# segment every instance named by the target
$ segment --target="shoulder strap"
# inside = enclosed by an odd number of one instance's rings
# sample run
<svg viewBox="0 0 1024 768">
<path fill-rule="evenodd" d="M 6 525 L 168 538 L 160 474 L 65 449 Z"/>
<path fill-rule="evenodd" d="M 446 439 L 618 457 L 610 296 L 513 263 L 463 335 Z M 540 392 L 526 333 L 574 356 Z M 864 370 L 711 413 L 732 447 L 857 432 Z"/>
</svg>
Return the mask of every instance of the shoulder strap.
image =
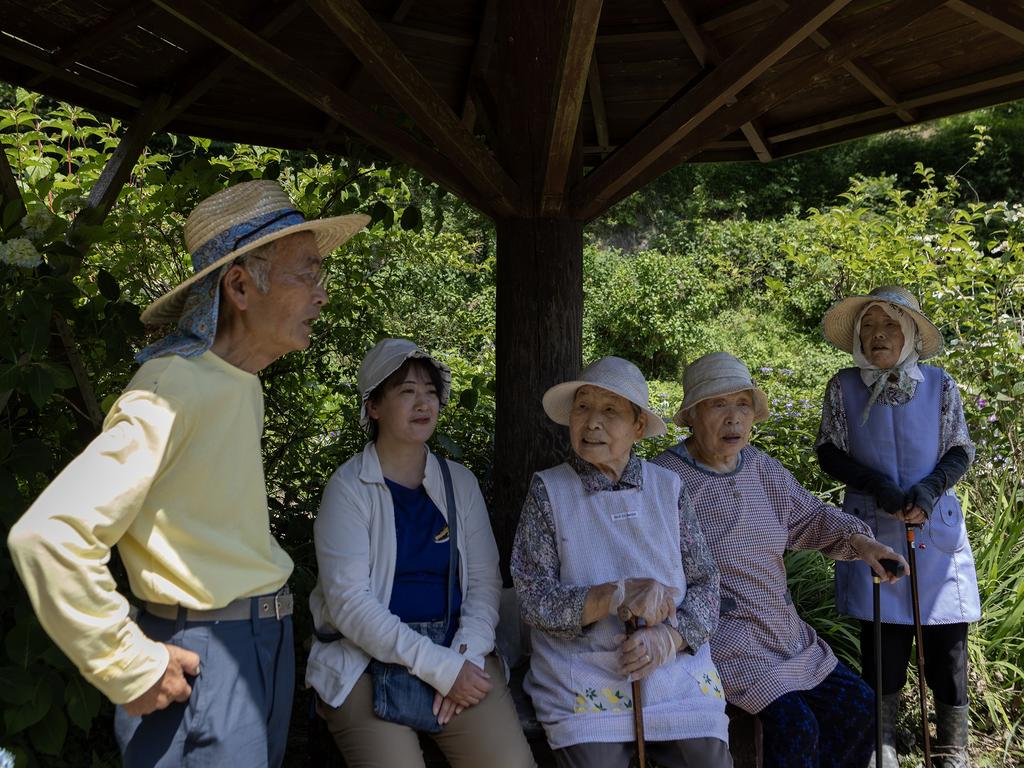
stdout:
<svg viewBox="0 0 1024 768">
<path fill-rule="evenodd" d="M 455 503 L 453 484 L 449 468 L 446 459 L 434 451 L 434 456 L 438 460 L 442 475 L 445 488 L 446 506 L 448 513 L 448 523 L 450 548 L 450 559 L 446 608 L 445 630 L 447 635 L 452 625 L 452 606 L 455 600 L 455 591 L 458 587 L 458 570 L 459 558 L 457 546 L 457 511 Z"/>
</svg>

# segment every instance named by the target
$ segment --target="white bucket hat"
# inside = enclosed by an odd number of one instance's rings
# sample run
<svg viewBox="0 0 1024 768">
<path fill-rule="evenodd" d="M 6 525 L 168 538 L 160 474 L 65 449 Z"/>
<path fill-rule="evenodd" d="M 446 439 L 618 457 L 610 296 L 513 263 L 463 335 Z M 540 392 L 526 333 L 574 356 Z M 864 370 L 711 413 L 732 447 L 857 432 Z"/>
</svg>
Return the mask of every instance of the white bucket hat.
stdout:
<svg viewBox="0 0 1024 768">
<path fill-rule="evenodd" d="M 276 181 L 261 180 L 237 184 L 214 194 L 199 203 L 189 216 L 184 226 L 185 241 L 192 258 L 194 272 L 192 276 L 152 303 L 141 315 L 143 323 L 154 325 L 177 322 L 186 300 L 188 289 L 204 277 L 249 251 L 285 236 L 306 231 L 314 233 L 321 257 L 325 257 L 366 226 L 371 218 L 363 214 L 357 214 L 307 221 L 297 209 L 281 186 Z"/>
<path fill-rule="evenodd" d="M 732 394 L 748 390 L 752 392 L 754 404 L 754 422 L 763 421 L 769 414 L 766 394 L 756 386 L 746 365 L 736 357 L 726 352 L 715 352 L 703 356 L 687 365 L 683 376 L 684 398 L 679 409 L 672 419 L 674 423 L 680 426 L 687 426 L 684 414 L 700 402 L 713 397 Z"/>
<path fill-rule="evenodd" d="M 370 421 L 366 405 L 369 398 L 375 389 L 410 358 L 422 359 L 433 365 L 439 371 L 442 387 L 438 394 L 440 406 L 445 406 L 449 399 L 451 390 L 451 374 L 449 366 L 433 357 L 408 339 L 387 338 L 380 341 L 366 354 L 360 366 L 357 377 L 357 386 L 361 397 L 360 416 L 360 425 L 365 429 L 369 429 Z"/>
<path fill-rule="evenodd" d="M 640 370 L 632 363 L 619 357 L 607 356 L 594 361 L 582 370 L 577 379 L 555 385 L 547 390 L 543 396 L 542 401 L 545 412 L 555 423 L 567 426 L 576 391 L 583 386 L 596 386 L 624 398 L 641 409 L 648 417 L 643 438 L 666 434 L 666 425 L 662 418 L 650 409 L 648 384 Z"/>
<path fill-rule="evenodd" d="M 836 347 L 851 354 L 853 350 L 853 336 L 856 320 L 863 308 L 872 302 L 885 302 L 910 315 L 917 327 L 920 342 L 919 359 L 923 360 L 939 354 L 943 348 L 943 338 L 937 327 L 922 313 L 917 299 L 906 289 L 900 286 L 879 286 L 866 295 L 856 295 L 844 298 L 834 303 L 824 316 L 822 325 L 825 338 Z"/>
</svg>

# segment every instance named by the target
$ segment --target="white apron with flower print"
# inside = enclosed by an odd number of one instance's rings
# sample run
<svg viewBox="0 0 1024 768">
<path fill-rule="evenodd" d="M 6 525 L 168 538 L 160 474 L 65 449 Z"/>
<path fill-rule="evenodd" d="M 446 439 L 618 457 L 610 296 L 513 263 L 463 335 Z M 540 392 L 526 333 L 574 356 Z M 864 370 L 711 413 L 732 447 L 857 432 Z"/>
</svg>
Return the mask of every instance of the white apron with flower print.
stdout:
<svg viewBox="0 0 1024 768">
<path fill-rule="evenodd" d="M 653 578 L 685 595 L 686 586 L 679 544 L 680 530 L 678 507 L 681 480 L 675 473 L 642 461 L 643 487 L 587 492 L 575 470 L 566 463 L 539 473 L 551 502 L 563 585 L 590 586 L 630 578 Z M 576 638 L 564 639 L 533 629 L 531 666 L 523 687 L 530 695 L 551 746 L 557 749 L 580 743 L 634 741 L 632 683 L 618 673 L 617 637 L 624 633 L 623 623 L 608 615 L 587 628 Z M 721 683 L 706 643 L 692 654 L 685 651 L 641 681 L 645 736 L 650 742 L 706 737 L 728 740 L 728 723 Z"/>
</svg>

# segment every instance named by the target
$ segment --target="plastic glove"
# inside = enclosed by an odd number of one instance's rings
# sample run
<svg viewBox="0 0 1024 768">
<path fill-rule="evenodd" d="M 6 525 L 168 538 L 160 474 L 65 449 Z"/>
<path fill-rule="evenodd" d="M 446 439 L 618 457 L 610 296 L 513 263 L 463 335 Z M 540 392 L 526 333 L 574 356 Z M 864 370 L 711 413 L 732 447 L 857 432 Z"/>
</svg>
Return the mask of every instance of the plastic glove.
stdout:
<svg viewBox="0 0 1024 768">
<path fill-rule="evenodd" d="M 673 620 L 677 625 L 676 606 L 678 590 L 668 587 L 653 579 L 628 579 L 625 583 L 625 596 L 617 611 L 618 618 L 624 622 L 635 618 L 642 619 L 648 625 L 660 624 L 667 619 Z"/>
<path fill-rule="evenodd" d="M 656 669 L 675 659 L 677 653 L 674 632 L 667 624 L 656 624 L 656 625 L 640 628 L 628 636 L 620 636 L 615 639 L 619 642 L 619 673 L 633 681 L 643 679 Z"/>
</svg>

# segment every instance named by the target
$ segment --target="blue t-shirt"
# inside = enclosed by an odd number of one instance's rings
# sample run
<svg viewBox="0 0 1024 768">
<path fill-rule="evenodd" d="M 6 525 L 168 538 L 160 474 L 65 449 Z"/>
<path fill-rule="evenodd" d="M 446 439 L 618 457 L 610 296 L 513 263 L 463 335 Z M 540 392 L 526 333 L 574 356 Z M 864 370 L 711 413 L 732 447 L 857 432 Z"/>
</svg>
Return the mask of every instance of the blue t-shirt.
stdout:
<svg viewBox="0 0 1024 768">
<path fill-rule="evenodd" d="M 444 620 L 446 612 L 450 549 L 447 523 L 439 508 L 429 497 L 422 485 L 413 490 L 385 478 L 393 500 L 397 543 L 396 564 L 389 609 L 405 623 Z M 458 618 L 461 605 L 461 590 L 454 589 L 453 628 L 458 626 Z"/>
</svg>

